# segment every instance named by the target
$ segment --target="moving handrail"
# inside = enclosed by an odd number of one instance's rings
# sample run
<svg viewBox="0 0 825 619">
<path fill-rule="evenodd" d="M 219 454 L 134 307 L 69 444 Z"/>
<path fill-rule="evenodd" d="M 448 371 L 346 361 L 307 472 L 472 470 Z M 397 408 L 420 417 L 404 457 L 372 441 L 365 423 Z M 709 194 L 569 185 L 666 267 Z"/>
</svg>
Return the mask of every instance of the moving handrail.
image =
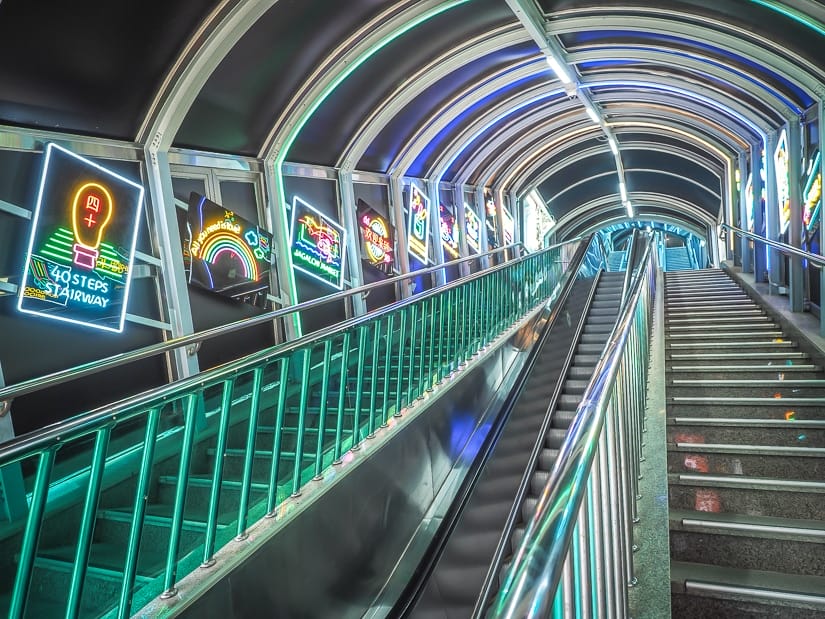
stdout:
<svg viewBox="0 0 825 619">
<path fill-rule="evenodd" d="M 721 228 L 732 232 L 736 234 L 767 245 L 786 254 L 809 260 L 811 264 L 817 268 L 821 268 L 825 267 L 825 256 L 811 253 L 794 247 L 785 243 L 768 239 L 758 235 L 727 224 L 721 224 Z"/>
<path fill-rule="evenodd" d="M 194 345 L 213 338 L 281 318 L 296 313 L 361 294 L 367 294 L 377 288 L 424 275 L 452 266 L 487 257 L 523 246 L 520 242 L 484 253 L 455 260 L 359 287 L 304 302 L 188 335 L 175 338 L 125 353 L 121 353 L 98 360 L 0 388 L 0 416 L 9 410 L 12 399 L 117 367 L 169 352 L 182 347 Z M 551 249 L 582 240 L 578 237 L 547 248 Z"/>
<path fill-rule="evenodd" d="M 626 454 L 637 455 L 638 436 L 628 436 L 641 431 L 638 393 L 632 394 L 637 400 L 625 409 L 630 397 L 613 407 L 615 394 L 613 388 L 620 375 L 637 390 L 643 390 L 645 382 L 628 376 L 626 350 L 644 354 L 651 299 L 655 285 L 655 254 L 648 245 L 643 264 L 632 290 L 621 309 L 616 327 L 588 385 L 549 479 L 542 492 L 534 516 L 528 525 L 491 612 L 493 617 L 516 618 L 548 616 L 564 570 L 583 500 L 588 496 L 591 472 L 594 462 L 610 460 L 610 466 L 600 467 L 600 476 L 619 476 L 624 479 L 599 479 L 603 491 L 606 483 L 614 485 L 607 494 L 610 504 L 601 506 L 603 510 L 619 512 L 609 514 L 617 528 L 609 536 L 613 547 L 606 549 L 612 560 L 606 562 L 607 572 L 595 569 L 612 589 L 616 605 L 624 605 L 624 591 L 618 591 L 632 576 L 629 567 L 629 524 L 632 498 L 627 487 L 633 481 L 624 469 L 635 467 Z M 605 439 L 603 428 L 618 425 L 617 439 Z M 613 420 L 608 409 L 619 412 Z M 601 582 L 587 584 L 600 589 Z M 615 578 L 617 571 L 625 578 Z M 630 363 L 644 361 L 631 358 Z M 622 412 L 631 418 L 623 420 Z"/>
</svg>

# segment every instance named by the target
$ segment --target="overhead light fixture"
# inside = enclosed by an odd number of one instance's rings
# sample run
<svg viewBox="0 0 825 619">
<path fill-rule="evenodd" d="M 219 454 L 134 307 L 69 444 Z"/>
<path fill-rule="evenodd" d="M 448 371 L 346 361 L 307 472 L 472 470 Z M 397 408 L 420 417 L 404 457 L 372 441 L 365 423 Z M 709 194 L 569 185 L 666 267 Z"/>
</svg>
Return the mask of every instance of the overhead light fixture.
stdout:
<svg viewBox="0 0 825 619">
<path fill-rule="evenodd" d="M 567 69 L 563 66 L 553 56 L 547 55 L 546 58 L 547 63 L 559 79 L 565 84 L 572 84 L 572 79 Z"/>
<path fill-rule="evenodd" d="M 593 108 L 589 106 L 585 106 L 588 115 L 595 123 L 600 125 L 601 123 L 601 119 L 597 113 Z"/>
<path fill-rule="evenodd" d="M 619 186 L 620 193 L 622 202 L 625 203 L 628 201 L 626 186 L 624 181 L 620 181 Z"/>
<path fill-rule="evenodd" d="M 618 146 L 616 141 L 613 137 L 609 137 L 608 140 L 609 145 L 611 150 L 614 155 L 618 155 Z"/>
<path fill-rule="evenodd" d="M 627 209 L 627 214 L 629 218 L 633 218 L 634 217 L 634 213 L 633 209 L 632 204 L 628 199 L 625 203 L 626 211 Z"/>
</svg>

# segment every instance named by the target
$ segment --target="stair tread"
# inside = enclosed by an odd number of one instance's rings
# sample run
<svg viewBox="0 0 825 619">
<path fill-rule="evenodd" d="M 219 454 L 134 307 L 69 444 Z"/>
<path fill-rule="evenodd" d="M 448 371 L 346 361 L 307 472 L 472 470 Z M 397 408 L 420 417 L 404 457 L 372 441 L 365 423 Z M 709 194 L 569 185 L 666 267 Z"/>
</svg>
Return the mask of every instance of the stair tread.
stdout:
<svg viewBox="0 0 825 619">
<path fill-rule="evenodd" d="M 722 584 L 731 585 L 756 592 L 763 591 L 780 591 L 799 594 L 819 599 L 825 605 L 825 577 L 797 574 L 787 574 L 779 572 L 724 567 L 708 564 L 675 561 L 671 561 L 671 580 L 682 583 L 686 581 Z"/>
</svg>

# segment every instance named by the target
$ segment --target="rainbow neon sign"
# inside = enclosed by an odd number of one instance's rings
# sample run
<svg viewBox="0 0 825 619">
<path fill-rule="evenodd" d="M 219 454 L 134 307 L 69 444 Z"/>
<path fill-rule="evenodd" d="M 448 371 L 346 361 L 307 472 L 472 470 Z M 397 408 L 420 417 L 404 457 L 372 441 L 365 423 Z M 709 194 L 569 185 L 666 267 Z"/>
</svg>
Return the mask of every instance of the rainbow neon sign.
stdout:
<svg viewBox="0 0 825 619">
<path fill-rule="evenodd" d="M 187 219 L 189 240 L 184 249 L 189 268 L 189 282 L 217 293 L 257 305 L 265 304 L 265 297 L 269 290 L 269 274 L 272 248 L 271 235 L 254 224 L 199 194 L 191 193 Z"/>
<path fill-rule="evenodd" d="M 55 144 L 47 144 L 40 184 L 24 271 L 19 289 L 18 308 L 21 312 L 114 332 L 123 332 L 140 213 L 142 208 L 144 190 L 142 186 Z"/>
<path fill-rule="evenodd" d="M 345 232 L 343 228 L 299 197 L 295 196 L 293 202 L 291 232 L 291 256 L 294 269 L 339 290 L 343 289 L 345 246 Z"/>
<path fill-rule="evenodd" d="M 392 272 L 394 262 L 392 228 L 387 220 L 359 197 L 357 204 L 358 208 L 358 219 L 363 245 L 363 256 L 370 265 L 388 274 Z"/>
</svg>

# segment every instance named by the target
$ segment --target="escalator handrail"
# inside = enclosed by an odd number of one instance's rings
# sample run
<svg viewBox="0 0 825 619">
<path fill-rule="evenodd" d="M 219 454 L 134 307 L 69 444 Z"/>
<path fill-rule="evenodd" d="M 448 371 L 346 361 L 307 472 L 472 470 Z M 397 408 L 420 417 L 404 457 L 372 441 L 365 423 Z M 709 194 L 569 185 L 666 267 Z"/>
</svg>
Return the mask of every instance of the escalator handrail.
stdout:
<svg viewBox="0 0 825 619">
<path fill-rule="evenodd" d="M 520 242 L 484 253 L 448 262 L 359 287 L 325 296 L 208 329 L 203 331 L 179 337 L 124 353 L 120 353 L 98 360 L 23 381 L 0 388 L 0 413 L 7 409 L 10 401 L 15 398 L 145 359 L 168 353 L 180 348 L 197 345 L 204 341 L 278 319 L 336 301 L 340 301 L 356 295 L 366 295 L 377 288 L 424 275 L 469 261 L 492 256 L 522 246 Z M 549 247 L 542 251 L 548 251 L 569 243 L 580 241 L 582 237 L 577 238 Z M 509 261 L 521 260 L 523 257 Z"/>
<path fill-rule="evenodd" d="M 392 617 L 405 617 L 413 610 L 440 558 L 474 490 L 488 460 L 509 418 L 527 379 L 535 364 L 542 345 L 553 326 L 559 318 L 562 308 L 570 293 L 576 280 L 578 271 L 584 262 L 588 250 L 592 243 L 592 238 L 590 243 L 582 243 L 577 249 L 565 274 L 567 278 L 561 288 L 544 326 L 539 340 L 535 343 L 496 419 L 458 491 L 442 521 L 424 557 L 393 608 Z"/>
<path fill-rule="evenodd" d="M 753 233 L 751 233 L 740 228 L 723 223 L 719 225 L 723 230 L 727 230 L 743 237 L 759 242 L 790 256 L 799 257 L 808 260 L 814 266 L 818 268 L 825 268 L 825 256 L 811 253 L 794 247 L 785 243 L 768 239 Z"/>
<path fill-rule="evenodd" d="M 506 555 L 506 551 L 514 529 L 520 516 L 523 502 L 530 490 L 531 479 L 544 446 L 547 433 L 552 420 L 551 415 L 547 414 L 537 435 L 538 439 L 535 444 L 506 521 L 474 610 L 472 617 L 476 619 L 483 617 L 491 595 L 495 592 L 494 586 L 501 570 L 501 565 Z M 563 388 L 566 377 L 572 362 L 587 320 L 587 315 L 601 277 L 606 271 L 602 270 L 597 275 L 590 290 L 572 342 L 559 373 L 559 379 L 547 407 L 548 411 L 553 411 Z"/>
<path fill-rule="evenodd" d="M 627 298 L 631 283 L 634 266 L 637 242 L 638 237 L 637 236 L 638 230 L 634 229 L 631 234 L 626 254 L 625 269 L 625 275 L 623 280 L 623 284 L 621 297 L 622 301 Z"/>
<path fill-rule="evenodd" d="M 585 391 L 553 469 L 540 497 L 536 512 L 527 527 L 522 541 L 496 600 L 493 612 L 495 616 L 510 619 L 539 616 L 548 608 L 559 584 L 565 560 L 576 523 L 578 512 L 587 487 L 585 482 L 591 468 L 604 422 L 609 397 L 621 364 L 623 352 L 636 316 L 635 311 L 646 285 L 650 285 L 655 269 L 654 252 L 647 252 L 644 265 L 635 281 L 631 294 L 620 312 L 616 327 Z"/>
<path fill-rule="evenodd" d="M 515 265 L 532 257 L 550 252 L 570 243 L 579 242 L 577 238 L 478 272 L 455 280 L 445 285 L 390 304 L 367 314 L 349 319 L 288 342 L 282 343 L 194 375 L 165 384 L 155 389 L 133 395 L 121 400 L 11 439 L 0 446 L 0 467 L 22 459 L 34 451 L 49 449 L 95 431 L 109 424 L 113 418 L 119 423 L 146 412 L 140 408 L 188 389 L 193 389 L 222 377 L 247 370 L 273 357 L 286 355 L 345 330 L 354 329 L 363 324 L 381 318 L 406 306 L 464 285 L 469 282 Z M 0 391 L 0 398 L 6 398 L 5 394 L 13 390 L 13 386 Z M 588 246 L 590 242 L 588 238 L 582 245 Z"/>
</svg>

